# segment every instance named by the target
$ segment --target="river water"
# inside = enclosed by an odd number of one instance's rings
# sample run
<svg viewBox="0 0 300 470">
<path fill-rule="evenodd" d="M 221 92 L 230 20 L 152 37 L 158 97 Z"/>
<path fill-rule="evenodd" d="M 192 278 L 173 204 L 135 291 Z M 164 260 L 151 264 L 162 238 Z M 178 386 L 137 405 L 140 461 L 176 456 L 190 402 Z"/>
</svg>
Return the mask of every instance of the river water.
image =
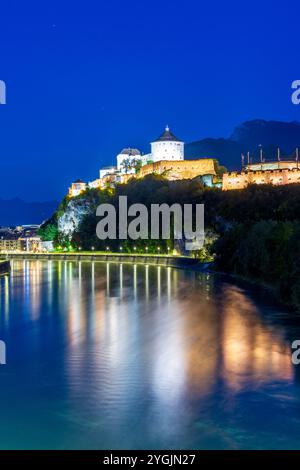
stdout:
<svg viewBox="0 0 300 470">
<path fill-rule="evenodd" d="M 300 448 L 300 367 L 291 363 L 291 341 L 300 338 L 300 321 L 281 307 L 271 302 L 264 293 L 258 294 L 251 289 L 219 276 L 163 267 L 127 264 L 51 261 L 14 261 L 10 277 L 0 277 L 0 339 L 6 342 L 7 364 L 0 367 L 0 448 L 15 449 L 83 449 L 255 449 Z"/>
</svg>

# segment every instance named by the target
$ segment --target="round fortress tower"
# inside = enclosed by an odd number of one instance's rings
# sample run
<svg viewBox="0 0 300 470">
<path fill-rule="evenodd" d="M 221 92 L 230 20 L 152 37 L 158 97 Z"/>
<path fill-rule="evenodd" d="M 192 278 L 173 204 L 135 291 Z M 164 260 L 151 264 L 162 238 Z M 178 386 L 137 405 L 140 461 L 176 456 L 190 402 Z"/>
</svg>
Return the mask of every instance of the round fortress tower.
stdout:
<svg viewBox="0 0 300 470">
<path fill-rule="evenodd" d="M 184 142 L 178 139 L 170 130 L 168 126 L 166 126 L 165 130 L 161 136 L 157 139 L 151 143 L 151 153 L 153 162 L 165 160 L 174 161 L 184 159 Z"/>
</svg>

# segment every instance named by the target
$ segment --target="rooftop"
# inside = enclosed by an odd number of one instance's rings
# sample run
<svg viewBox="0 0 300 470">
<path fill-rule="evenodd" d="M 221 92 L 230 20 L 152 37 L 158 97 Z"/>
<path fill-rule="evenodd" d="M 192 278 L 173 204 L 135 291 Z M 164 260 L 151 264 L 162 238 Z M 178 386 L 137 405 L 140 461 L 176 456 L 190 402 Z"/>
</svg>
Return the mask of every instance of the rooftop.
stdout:
<svg viewBox="0 0 300 470">
<path fill-rule="evenodd" d="M 134 148 L 125 148 L 119 153 L 121 154 L 125 154 L 129 156 L 140 156 L 141 154 L 141 153 L 138 149 Z"/>
<path fill-rule="evenodd" d="M 179 139 L 171 132 L 169 127 L 167 126 L 166 125 L 165 131 L 162 133 L 160 137 L 153 141 L 153 142 L 164 141 L 170 141 L 183 142 L 183 141 Z"/>
</svg>

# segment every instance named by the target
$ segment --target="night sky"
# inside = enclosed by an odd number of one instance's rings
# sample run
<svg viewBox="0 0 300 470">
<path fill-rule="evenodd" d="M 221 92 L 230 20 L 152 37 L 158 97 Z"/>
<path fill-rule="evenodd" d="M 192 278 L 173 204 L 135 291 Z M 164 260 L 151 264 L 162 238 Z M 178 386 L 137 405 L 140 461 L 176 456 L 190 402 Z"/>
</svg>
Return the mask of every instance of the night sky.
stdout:
<svg viewBox="0 0 300 470">
<path fill-rule="evenodd" d="M 0 106 L 0 139 L 1 177 L 0 198 L 20 197 L 26 200 L 40 200 L 61 199 L 71 182 L 79 177 L 85 180 L 95 179 L 101 166 L 115 163 L 115 156 L 123 147 L 133 146 L 149 152 L 149 142 L 160 134 L 166 124 L 186 143 L 206 137 L 227 137 L 235 126 L 245 120 L 256 118 L 300 121 L 300 107 L 291 103 L 291 82 L 300 78 L 299 16 L 300 10 L 299 1 L 280 2 L 257 0 L 249 2 L 182 0 L 162 1 L 77 1 L 25 2 L 10 0 L 0 5 L 0 78 L 7 84 L 7 105 Z"/>
</svg>

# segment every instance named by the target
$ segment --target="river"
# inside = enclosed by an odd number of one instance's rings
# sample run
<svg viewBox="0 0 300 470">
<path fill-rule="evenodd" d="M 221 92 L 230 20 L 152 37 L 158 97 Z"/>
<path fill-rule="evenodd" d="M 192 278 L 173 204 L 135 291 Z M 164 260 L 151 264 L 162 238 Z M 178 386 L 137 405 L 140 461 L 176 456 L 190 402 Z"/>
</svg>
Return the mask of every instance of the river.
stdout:
<svg viewBox="0 0 300 470">
<path fill-rule="evenodd" d="M 0 448 L 11 449 L 266 449 L 300 448 L 300 367 L 291 363 L 291 341 L 300 338 L 300 322 L 283 308 L 273 303 L 264 292 L 258 293 L 251 288 L 218 275 L 164 267 L 126 264 L 58 261 L 13 261 L 11 275 L 0 278 L 0 339 L 6 342 L 7 364 L 0 367 Z"/>
</svg>

